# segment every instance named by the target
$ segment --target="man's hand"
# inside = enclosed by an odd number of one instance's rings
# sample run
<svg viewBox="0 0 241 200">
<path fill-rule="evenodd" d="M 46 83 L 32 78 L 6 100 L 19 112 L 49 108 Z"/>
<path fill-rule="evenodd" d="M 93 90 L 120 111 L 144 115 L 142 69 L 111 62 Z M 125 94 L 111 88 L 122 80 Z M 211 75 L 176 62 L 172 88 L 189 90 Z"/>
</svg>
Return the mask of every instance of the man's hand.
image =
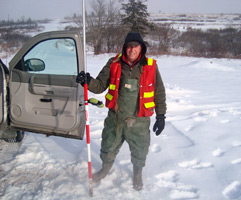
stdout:
<svg viewBox="0 0 241 200">
<path fill-rule="evenodd" d="M 91 77 L 89 73 L 85 73 L 84 71 L 81 71 L 78 75 L 76 79 L 76 82 L 81 84 L 83 87 L 85 83 L 85 80 L 87 80 L 87 84 L 89 84 L 90 81 L 92 77 Z"/>
<path fill-rule="evenodd" d="M 163 115 L 157 115 L 156 117 L 156 121 L 153 127 L 153 130 L 157 136 L 161 134 L 161 133 L 164 129 L 165 125 L 165 118 L 167 118 Z"/>
</svg>

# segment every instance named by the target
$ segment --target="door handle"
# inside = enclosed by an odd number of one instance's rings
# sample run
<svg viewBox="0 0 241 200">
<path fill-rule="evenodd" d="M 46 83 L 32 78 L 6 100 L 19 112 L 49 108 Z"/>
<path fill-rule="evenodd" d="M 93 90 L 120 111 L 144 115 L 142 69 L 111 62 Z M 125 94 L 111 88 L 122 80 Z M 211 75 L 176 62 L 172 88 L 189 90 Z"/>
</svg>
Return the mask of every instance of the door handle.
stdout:
<svg viewBox="0 0 241 200">
<path fill-rule="evenodd" d="M 40 99 L 40 101 L 45 103 L 52 102 L 52 99 Z"/>
</svg>

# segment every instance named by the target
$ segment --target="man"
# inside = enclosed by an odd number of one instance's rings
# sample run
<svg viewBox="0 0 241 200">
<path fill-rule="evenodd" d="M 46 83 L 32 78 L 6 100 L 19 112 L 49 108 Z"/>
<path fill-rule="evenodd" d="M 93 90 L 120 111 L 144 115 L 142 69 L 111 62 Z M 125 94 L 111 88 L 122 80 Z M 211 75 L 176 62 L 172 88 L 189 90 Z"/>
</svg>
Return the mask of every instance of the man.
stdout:
<svg viewBox="0 0 241 200">
<path fill-rule="evenodd" d="M 142 180 L 142 170 L 145 165 L 146 158 L 150 144 L 150 116 L 156 111 L 156 121 L 154 125 L 153 130 L 158 136 L 164 128 L 165 124 L 166 102 L 165 89 L 155 60 L 145 57 L 147 47 L 140 34 L 131 31 L 126 37 L 125 42 L 123 46 L 122 53 L 110 59 L 100 72 L 96 79 L 92 78 L 89 73 L 80 72 L 76 80 L 83 85 L 87 78 L 88 88 L 92 93 L 102 93 L 109 87 L 106 97 L 106 105 L 109 109 L 108 115 L 105 120 L 102 137 L 100 157 L 102 161 L 102 168 L 97 173 L 93 174 L 93 181 L 97 182 L 104 178 L 109 172 L 118 153 L 124 141 L 128 142 L 131 153 L 131 161 L 133 164 L 133 187 L 137 190 L 141 190 L 143 185 Z"/>
</svg>

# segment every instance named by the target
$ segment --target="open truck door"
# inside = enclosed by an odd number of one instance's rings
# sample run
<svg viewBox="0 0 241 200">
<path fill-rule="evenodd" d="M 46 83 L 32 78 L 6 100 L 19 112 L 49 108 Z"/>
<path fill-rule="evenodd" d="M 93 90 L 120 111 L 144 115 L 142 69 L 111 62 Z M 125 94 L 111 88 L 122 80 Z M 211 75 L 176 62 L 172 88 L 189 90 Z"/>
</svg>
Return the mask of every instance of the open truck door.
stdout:
<svg viewBox="0 0 241 200">
<path fill-rule="evenodd" d="M 83 59 L 83 52 L 80 34 L 76 31 L 71 32 L 63 31 L 54 31 L 40 34 L 30 39 L 18 52 L 9 63 L 9 77 L 8 86 L 9 90 L 8 97 L 8 106 L 7 111 L 8 117 L 4 118 L 5 114 L 2 114 L 1 119 L 7 121 L 9 131 L 25 131 L 65 137 L 70 138 L 83 139 L 85 127 L 84 94 L 84 90 L 82 86 L 76 83 L 76 77 L 79 71 L 84 70 Z"/>
<path fill-rule="evenodd" d="M 7 99 L 8 95 L 7 86 L 7 82 L 9 74 L 9 70 L 8 69 L 2 61 L 1 59 L 0 62 L 0 138 L 2 138 L 4 133 L 4 130 L 6 130 L 8 125 L 7 125 L 8 107 L 8 101 Z"/>
</svg>

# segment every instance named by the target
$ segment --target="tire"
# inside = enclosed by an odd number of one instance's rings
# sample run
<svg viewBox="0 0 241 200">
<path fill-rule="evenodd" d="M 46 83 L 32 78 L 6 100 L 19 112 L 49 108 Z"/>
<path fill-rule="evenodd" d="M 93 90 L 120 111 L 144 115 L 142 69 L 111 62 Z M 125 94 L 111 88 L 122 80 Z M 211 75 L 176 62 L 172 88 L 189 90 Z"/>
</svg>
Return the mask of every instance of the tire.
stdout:
<svg viewBox="0 0 241 200">
<path fill-rule="evenodd" d="M 24 136 L 24 132 L 22 131 L 17 131 L 17 134 L 15 138 L 6 138 L 2 139 L 6 142 L 11 143 L 19 143 L 23 140 Z"/>
</svg>

